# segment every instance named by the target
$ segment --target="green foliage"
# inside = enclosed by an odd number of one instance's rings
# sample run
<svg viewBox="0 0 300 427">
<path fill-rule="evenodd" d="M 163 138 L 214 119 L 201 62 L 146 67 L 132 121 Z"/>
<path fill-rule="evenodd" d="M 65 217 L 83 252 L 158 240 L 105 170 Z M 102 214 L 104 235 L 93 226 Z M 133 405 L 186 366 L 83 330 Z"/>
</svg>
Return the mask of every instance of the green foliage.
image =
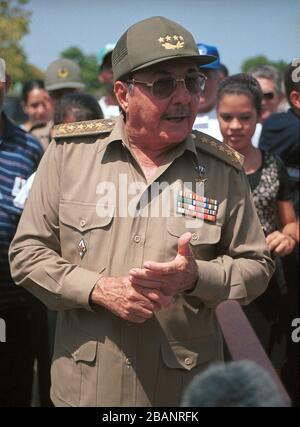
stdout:
<svg viewBox="0 0 300 427">
<path fill-rule="evenodd" d="M 74 46 L 72 46 L 62 52 L 61 53 L 61 57 L 70 59 L 76 62 L 80 66 L 82 79 L 86 86 L 86 91 L 89 93 L 94 94 L 99 91 L 100 84 L 97 78 L 98 72 L 98 67 L 95 55 L 91 54 L 87 55 L 79 48 Z"/>
<path fill-rule="evenodd" d="M 277 61 L 273 61 L 269 60 L 266 56 L 262 55 L 257 55 L 259 56 L 252 57 L 245 60 L 242 65 L 242 70 L 243 74 L 248 72 L 250 68 L 265 65 L 271 65 L 278 69 L 281 73 L 283 72 L 284 68 L 288 65 L 285 61 L 281 60 Z"/>
<path fill-rule="evenodd" d="M 42 72 L 36 67 L 28 64 L 26 55 L 20 43 L 24 36 L 29 33 L 29 22 L 31 14 L 29 11 L 24 10 L 23 6 L 27 4 L 29 0 L 9 0 L 7 1 L 0 1 L 0 57 L 5 59 L 8 71 L 12 78 L 15 84 L 21 83 L 31 78 L 39 78 L 43 77 Z"/>
</svg>

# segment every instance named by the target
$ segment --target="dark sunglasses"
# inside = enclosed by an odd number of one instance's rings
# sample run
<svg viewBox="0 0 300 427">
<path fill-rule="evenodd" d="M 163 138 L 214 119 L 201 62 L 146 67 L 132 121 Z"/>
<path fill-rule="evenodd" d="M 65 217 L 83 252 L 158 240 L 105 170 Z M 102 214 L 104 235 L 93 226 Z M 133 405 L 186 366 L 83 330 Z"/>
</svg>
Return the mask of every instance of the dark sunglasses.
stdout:
<svg viewBox="0 0 300 427">
<path fill-rule="evenodd" d="M 263 98 L 267 100 L 272 100 L 274 97 L 274 92 L 265 92 L 267 93 L 263 93 Z"/>
<path fill-rule="evenodd" d="M 185 86 L 188 91 L 193 94 L 198 94 L 203 91 L 205 86 L 206 76 L 200 74 L 195 75 L 187 76 L 185 78 L 177 79 L 173 77 L 165 77 L 154 80 L 152 83 L 142 81 L 135 79 L 128 80 L 129 83 L 136 84 L 136 83 L 143 84 L 148 87 L 151 88 L 151 92 L 154 97 L 158 99 L 162 99 L 167 98 L 172 95 L 176 88 L 178 82 L 182 82 Z"/>
</svg>

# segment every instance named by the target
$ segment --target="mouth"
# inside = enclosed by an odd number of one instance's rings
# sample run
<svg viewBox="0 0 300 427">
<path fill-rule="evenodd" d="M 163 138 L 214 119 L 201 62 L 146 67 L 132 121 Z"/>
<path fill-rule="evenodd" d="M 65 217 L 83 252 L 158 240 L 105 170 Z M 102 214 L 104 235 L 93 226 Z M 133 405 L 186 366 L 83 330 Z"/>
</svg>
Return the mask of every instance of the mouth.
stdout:
<svg viewBox="0 0 300 427">
<path fill-rule="evenodd" d="M 182 122 L 186 119 L 190 117 L 191 116 L 187 114 L 183 115 L 182 114 L 180 115 L 177 114 L 173 115 L 166 115 L 162 116 L 162 119 L 174 123 L 178 123 Z"/>
<path fill-rule="evenodd" d="M 236 141 L 240 140 L 243 136 L 244 135 L 229 135 L 230 142 L 231 141 Z"/>
<path fill-rule="evenodd" d="M 164 119 L 166 120 L 173 123 L 179 123 L 184 122 L 182 121 L 186 118 L 184 117 L 172 117 Z"/>
</svg>

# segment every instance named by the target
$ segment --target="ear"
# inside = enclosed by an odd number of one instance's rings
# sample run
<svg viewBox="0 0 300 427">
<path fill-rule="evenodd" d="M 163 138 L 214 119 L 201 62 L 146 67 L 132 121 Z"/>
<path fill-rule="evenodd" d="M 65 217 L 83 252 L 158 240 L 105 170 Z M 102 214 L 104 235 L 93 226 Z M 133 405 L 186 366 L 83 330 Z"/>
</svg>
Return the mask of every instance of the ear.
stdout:
<svg viewBox="0 0 300 427">
<path fill-rule="evenodd" d="M 128 109 L 128 87 L 125 83 L 120 81 L 116 81 L 114 85 L 114 91 L 119 105 L 124 112 L 127 113 Z"/>
<path fill-rule="evenodd" d="M 300 108 L 300 93 L 298 91 L 294 90 L 293 89 L 290 93 L 289 98 L 290 102 L 294 108 L 296 108 L 299 112 Z"/>
</svg>

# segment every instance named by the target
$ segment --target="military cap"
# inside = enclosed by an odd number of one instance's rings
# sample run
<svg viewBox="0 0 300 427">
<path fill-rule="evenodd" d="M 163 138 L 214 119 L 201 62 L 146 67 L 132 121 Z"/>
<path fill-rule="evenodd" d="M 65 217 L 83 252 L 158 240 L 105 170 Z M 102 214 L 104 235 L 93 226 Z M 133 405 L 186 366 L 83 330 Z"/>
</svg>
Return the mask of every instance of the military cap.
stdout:
<svg viewBox="0 0 300 427">
<path fill-rule="evenodd" d="M 107 44 L 99 50 L 96 56 L 98 66 L 101 67 L 103 63 L 105 58 L 108 54 L 112 53 L 113 50 L 115 46 L 115 44 L 109 43 Z"/>
<path fill-rule="evenodd" d="M 82 81 L 80 75 L 80 69 L 78 65 L 73 61 L 65 58 L 61 58 L 52 62 L 48 67 L 45 74 L 45 88 L 49 91 L 62 89 L 69 88 L 79 89 L 83 89 L 85 85 Z"/>
<path fill-rule="evenodd" d="M 0 58 L 0 82 L 5 82 L 6 80 L 6 67 L 5 60 L 2 58 Z"/>
<path fill-rule="evenodd" d="M 160 62 L 176 58 L 180 58 L 193 59 L 198 65 L 202 65 L 210 63 L 216 60 L 216 57 L 209 55 L 200 55 L 196 44 L 192 34 L 179 24 L 164 17 L 156 16 L 140 21 L 132 26 L 120 37 L 112 54 L 112 63 L 114 79 L 115 81 L 133 72 L 147 67 Z"/>
</svg>

